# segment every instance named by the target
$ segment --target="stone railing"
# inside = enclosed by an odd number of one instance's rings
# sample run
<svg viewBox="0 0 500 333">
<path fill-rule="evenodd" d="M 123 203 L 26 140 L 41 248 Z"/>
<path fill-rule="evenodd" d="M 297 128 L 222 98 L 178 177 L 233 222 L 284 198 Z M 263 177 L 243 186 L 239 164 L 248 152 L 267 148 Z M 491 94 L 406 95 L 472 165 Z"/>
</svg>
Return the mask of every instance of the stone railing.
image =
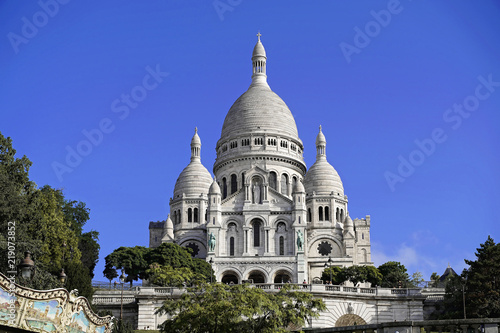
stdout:
<svg viewBox="0 0 500 333">
<path fill-rule="evenodd" d="M 296 286 L 300 290 L 326 295 L 356 294 L 362 297 L 375 296 L 388 296 L 392 298 L 414 296 L 425 297 L 425 295 L 421 294 L 419 289 L 407 289 L 403 288 L 399 289 L 383 288 L 373 288 L 355 287 L 336 285 L 312 284 L 288 284 Z M 135 287 L 133 290 L 125 291 L 123 298 L 123 303 L 132 303 L 137 296 L 173 297 L 176 297 L 184 292 L 185 288 L 163 287 Z M 115 290 L 108 290 L 110 291 L 100 290 L 94 295 L 93 304 L 115 304 L 121 302 L 121 291 Z M 264 283 L 260 284 L 251 284 L 256 288 L 262 289 L 268 292 L 279 292 L 286 284 L 271 284 Z M 442 295 L 435 295 L 437 301 L 441 296 Z"/>
<path fill-rule="evenodd" d="M 92 304 L 121 304 L 121 297 L 101 297 L 97 296 L 92 299 Z M 123 304 L 134 303 L 135 301 L 135 297 L 133 296 L 124 296 L 123 299 Z"/>
<path fill-rule="evenodd" d="M 480 319 L 466 319 L 444 320 L 412 321 L 389 322 L 378 324 L 350 326 L 341 327 L 319 328 L 303 328 L 301 331 L 313 333 L 389 333 L 410 332 L 421 332 L 425 333 L 438 332 L 443 333 L 447 332 L 452 333 L 499 333 L 500 318 L 482 318 Z"/>
</svg>

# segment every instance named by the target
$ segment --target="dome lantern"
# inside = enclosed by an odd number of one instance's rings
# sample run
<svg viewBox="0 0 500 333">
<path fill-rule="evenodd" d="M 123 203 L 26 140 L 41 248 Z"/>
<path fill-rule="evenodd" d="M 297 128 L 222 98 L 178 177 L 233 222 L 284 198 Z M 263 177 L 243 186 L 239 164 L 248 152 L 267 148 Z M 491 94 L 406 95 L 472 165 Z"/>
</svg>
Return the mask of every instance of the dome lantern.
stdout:
<svg viewBox="0 0 500 333">
<path fill-rule="evenodd" d="M 317 160 L 319 158 L 325 158 L 326 160 L 326 139 L 323 133 L 322 132 L 322 127 L 320 124 L 319 128 L 319 132 L 316 139 L 317 156 Z"/>
<path fill-rule="evenodd" d="M 195 159 L 199 160 L 201 159 L 200 155 L 201 149 L 201 141 L 197 133 L 197 127 L 195 127 L 195 133 L 191 141 L 191 161 L 193 161 Z"/>
<path fill-rule="evenodd" d="M 260 39 L 261 35 L 260 32 L 257 34 L 258 40 L 253 50 L 252 59 L 253 70 L 252 81 L 252 85 L 257 84 L 262 84 L 267 85 L 266 64 L 266 59 L 267 59 L 265 50 L 263 45 Z"/>
</svg>

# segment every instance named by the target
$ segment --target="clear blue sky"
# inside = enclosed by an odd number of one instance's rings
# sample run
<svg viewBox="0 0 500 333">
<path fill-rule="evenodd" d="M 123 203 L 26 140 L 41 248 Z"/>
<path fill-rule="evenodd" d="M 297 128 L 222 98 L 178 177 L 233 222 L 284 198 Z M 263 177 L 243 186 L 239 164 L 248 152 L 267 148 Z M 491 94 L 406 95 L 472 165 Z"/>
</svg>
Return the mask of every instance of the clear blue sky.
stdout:
<svg viewBox="0 0 500 333">
<path fill-rule="evenodd" d="M 27 155 L 33 164 L 29 175 L 40 186 L 46 184 L 63 189 L 67 198 L 84 201 L 92 212 L 86 228 L 100 231 L 101 259 L 96 269 L 96 280 L 103 280 L 104 257 L 119 246 L 148 245 L 148 222 L 166 219 L 176 178 L 188 163 L 194 126 L 198 126 L 202 144 L 202 162 L 211 172 L 223 120 L 232 103 L 250 86 L 251 54 L 259 30 L 266 50 L 268 81 L 272 89 L 287 103 L 295 118 L 304 145 L 306 164 L 311 166 L 315 158 L 315 139 L 320 123 L 327 139 L 327 158 L 342 177 L 352 218 L 371 215 L 372 258 L 377 266 L 391 259 L 403 262 L 411 273 L 421 271 L 427 280 L 433 271 L 442 274 L 448 263 L 459 273 L 465 266 L 463 258 L 474 259 L 474 250 L 490 236 L 500 242 L 500 130 L 500 4 L 495 1 L 315 1 L 254 1 L 246 0 L 194 1 L 182 0 L 160 1 L 11 1 L 0 2 L 0 95 L 1 107 L 0 132 L 11 137 L 19 156 Z M 78 151 L 86 156 L 68 158 L 68 151 Z M 94 133 L 92 144 L 84 133 Z"/>
</svg>

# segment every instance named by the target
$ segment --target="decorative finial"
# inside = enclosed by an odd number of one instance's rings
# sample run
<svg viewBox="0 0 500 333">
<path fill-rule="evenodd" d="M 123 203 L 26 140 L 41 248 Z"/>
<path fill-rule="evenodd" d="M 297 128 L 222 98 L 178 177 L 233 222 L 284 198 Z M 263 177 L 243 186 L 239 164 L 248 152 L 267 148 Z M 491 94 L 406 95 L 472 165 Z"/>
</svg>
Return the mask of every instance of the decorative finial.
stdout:
<svg viewBox="0 0 500 333">
<path fill-rule="evenodd" d="M 319 129 L 320 133 L 322 130 L 322 126 L 320 124 Z"/>
<path fill-rule="evenodd" d="M 260 36 L 261 38 L 260 30 L 257 35 L 258 39 L 259 43 L 260 41 Z"/>
<path fill-rule="evenodd" d="M 196 134 L 198 130 L 196 126 L 195 129 L 195 134 Z"/>
</svg>

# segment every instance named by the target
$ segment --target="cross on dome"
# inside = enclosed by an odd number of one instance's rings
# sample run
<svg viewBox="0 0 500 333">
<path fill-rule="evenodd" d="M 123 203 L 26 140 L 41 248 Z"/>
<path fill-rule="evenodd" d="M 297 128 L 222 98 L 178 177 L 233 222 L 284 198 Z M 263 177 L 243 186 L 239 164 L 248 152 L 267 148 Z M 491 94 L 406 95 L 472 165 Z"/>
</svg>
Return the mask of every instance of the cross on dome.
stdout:
<svg viewBox="0 0 500 333">
<path fill-rule="evenodd" d="M 260 30 L 257 35 L 258 39 L 259 42 L 260 40 L 260 36 L 261 38 Z"/>
</svg>

